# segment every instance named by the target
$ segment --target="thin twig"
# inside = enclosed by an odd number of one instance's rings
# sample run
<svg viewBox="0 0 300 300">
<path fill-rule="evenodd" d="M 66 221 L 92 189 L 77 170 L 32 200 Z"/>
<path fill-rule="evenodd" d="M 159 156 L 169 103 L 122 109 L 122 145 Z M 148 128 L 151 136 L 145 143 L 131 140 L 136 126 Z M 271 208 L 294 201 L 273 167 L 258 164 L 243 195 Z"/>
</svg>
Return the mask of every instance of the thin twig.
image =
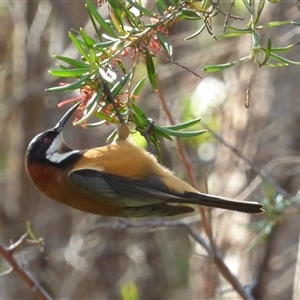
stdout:
<svg viewBox="0 0 300 300">
<path fill-rule="evenodd" d="M 95 230 L 101 228 L 125 229 L 132 228 L 155 228 L 162 227 L 160 228 L 169 227 L 179 227 L 185 229 L 192 238 L 199 244 L 203 247 L 209 256 L 211 256 L 212 252 L 210 247 L 202 236 L 195 231 L 190 225 L 191 223 L 181 220 L 167 221 L 160 218 L 143 221 L 133 222 L 127 219 L 123 218 L 119 218 L 114 222 L 103 222 L 98 224 L 91 229 Z M 196 218 L 195 221 L 199 222 L 199 218 Z"/>
<path fill-rule="evenodd" d="M 254 172 L 266 180 L 270 185 L 274 186 L 277 191 L 278 192 L 284 196 L 289 198 L 291 197 L 275 180 L 266 173 L 264 169 L 262 170 L 256 165 L 238 149 L 229 143 L 204 123 L 202 122 L 206 129 L 219 141 L 227 148 L 236 155 L 248 164 Z"/>
<path fill-rule="evenodd" d="M 223 260 L 222 253 L 217 249 L 214 250 L 210 247 L 202 236 L 192 228 L 191 223 L 198 222 L 198 217 L 194 221 L 190 217 L 190 221 L 182 220 L 166 221 L 160 218 L 143 221 L 133 222 L 127 219 L 123 218 L 119 218 L 114 222 L 102 222 L 93 227 L 92 230 L 96 230 L 99 228 L 126 229 L 155 228 L 159 227 L 164 228 L 176 227 L 183 228 L 198 244 L 202 246 L 207 253 L 214 261 L 217 266 L 221 266 L 221 274 L 233 287 L 243 298 L 249 300 L 253 300 L 253 298 L 250 293 L 251 293 L 251 289 L 249 289 L 249 285 L 243 287 L 235 276 L 230 272 L 229 268 L 225 265 Z"/>
<path fill-rule="evenodd" d="M 291 157 L 286 157 L 276 158 L 269 162 L 261 171 L 264 174 L 269 174 L 275 167 L 279 165 L 292 164 L 295 166 L 295 164 L 300 164 L 300 157 L 296 156 L 289 156 Z M 242 193 L 237 196 L 237 198 L 242 200 L 248 198 L 250 194 L 254 191 L 261 182 L 262 177 L 259 175 L 257 175 Z M 292 176 L 290 168 L 289 171 L 286 175 Z M 291 171 L 293 172 L 300 167 L 296 167 Z"/>
<path fill-rule="evenodd" d="M 5 275 L 13 271 L 26 283 L 35 294 L 39 300 L 51 300 L 53 299 L 44 289 L 34 277 L 27 271 L 20 267 L 13 256 L 13 252 L 26 242 L 26 237 L 29 235 L 25 234 L 17 241 L 17 242 L 12 245 L 8 247 L 6 247 L 0 243 L 0 256 L 2 256 L 8 263 L 11 267 L 10 269 L 0 275 Z"/>
<path fill-rule="evenodd" d="M 124 119 L 121 114 L 119 110 L 112 94 L 110 89 L 107 84 L 103 81 L 102 83 L 104 88 L 104 92 L 110 102 L 113 106 L 117 116 L 121 124 L 123 124 L 125 123 Z"/>
<path fill-rule="evenodd" d="M 220 273 L 232 286 L 239 295 L 245 300 L 253 300 L 253 298 L 247 290 L 242 286 L 237 277 L 233 275 L 225 263 L 222 256 L 220 251 L 215 243 L 209 219 L 205 213 L 205 209 L 201 206 L 199 206 L 199 210 L 201 217 L 203 229 L 209 240 L 211 250 L 211 254 L 218 269 Z M 195 182 L 191 165 L 187 157 L 186 153 L 182 144 L 179 138 L 177 138 L 176 141 L 178 151 L 181 157 L 183 162 L 189 179 L 192 185 L 195 187 Z M 175 123 L 174 119 L 166 103 L 160 84 L 160 81 L 157 75 L 158 96 L 161 102 L 162 108 L 168 119 L 170 124 L 174 125 Z"/>
</svg>

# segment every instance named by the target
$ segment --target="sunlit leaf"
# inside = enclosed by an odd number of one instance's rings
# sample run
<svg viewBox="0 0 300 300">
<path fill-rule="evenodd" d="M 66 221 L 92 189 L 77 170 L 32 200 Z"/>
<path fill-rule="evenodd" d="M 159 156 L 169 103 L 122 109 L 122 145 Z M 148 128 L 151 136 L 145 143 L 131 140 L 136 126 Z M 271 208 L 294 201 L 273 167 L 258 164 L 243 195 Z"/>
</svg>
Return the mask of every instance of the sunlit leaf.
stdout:
<svg viewBox="0 0 300 300">
<path fill-rule="evenodd" d="M 107 137 L 106 142 L 108 143 L 112 143 L 115 138 L 116 138 L 118 131 L 118 130 L 116 127 L 115 130 Z"/>
<path fill-rule="evenodd" d="M 60 86 L 49 88 L 44 91 L 51 92 L 63 92 L 72 91 L 77 89 L 81 87 L 87 83 L 85 82 L 89 79 L 89 75 L 85 75 L 78 80 L 70 84 L 68 84 Z"/>
<path fill-rule="evenodd" d="M 111 40 L 99 43 L 96 43 L 93 45 L 94 49 L 105 48 L 111 46 L 118 41 L 120 40 L 117 39 L 113 39 L 115 40 Z"/>
<path fill-rule="evenodd" d="M 249 59 L 249 57 L 247 56 L 229 63 L 221 64 L 207 66 L 203 68 L 203 71 L 210 72 L 214 72 L 226 69 L 231 67 L 241 62 Z"/>
<path fill-rule="evenodd" d="M 189 36 L 184 39 L 185 40 L 189 40 L 194 38 L 200 34 L 205 28 L 205 24 L 204 24 L 199 28 L 200 29 L 196 31 L 196 32 Z"/>
<path fill-rule="evenodd" d="M 96 42 L 90 37 L 87 35 L 83 28 L 80 28 L 80 33 L 85 43 L 88 48 L 92 48 Z"/>
<path fill-rule="evenodd" d="M 87 127 L 97 127 L 105 124 L 108 122 L 106 120 L 102 120 L 102 121 L 91 123 L 86 124 Z"/>
<path fill-rule="evenodd" d="M 82 44 L 75 36 L 72 32 L 69 32 L 69 36 L 71 40 L 76 47 L 80 53 L 85 59 L 87 61 L 89 60 L 88 56 L 84 49 L 83 50 Z"/>
<path fill-rule="evenodd" d="M 127 7 L 123 2 L 124 1 L 119 1 L 119 4 L 120 6 L 123 11 L 123 12 L 131 23 L 133 27 L 136 27 L 134 28 L 138 29 L 140 28 L 140 24 L 137 20 L 135 15 L 133 15 L 133 14 Z"/>
<path fill-rule="evenodd" d="M 273 21 L 263 25 L 255 27 L 258 29 L 265 28 L 270 28 L 284 25 L 288 24 L 292 24 L 292 21 L 288 20 L 284 21 Z"/>
<path fill-rule="evenodd" d="M 172 57 L 173 52 L 172 50 L 172 46 L 169 42 L 168 40 L 161 32 L 157 31 L 156 34 L 161 44 L 170 57 Z"/>
<path fill-rule="evenodd" d="M 252 32 L 252 37 L 254 45 L 254 47 L 260 47 L 260 39 L 257 33 L 256 32 Z"/>
<path fill-rule="evenodd" d="M 122 13 L 120 9 L 119 5 L 121 1 L 109 0 L 106 1 L 109 2 L 110 6 L 110 12 L 111 18 L 118 31 L 124 33 L 124 27 Z"/>
<path fill-rule="evenodd" d="M 300 62 L 292 61 L 282 57 L 276 54 L 272 53 L 271 52 L 270 56 L 277 60 L 282 62 L 285 63 L 289 64 L 300 65 Z"/>
<path fill-rule="evenodd" d="M 215 36 L 219 38 L 223 37 L 221 38 L 235 37 L 244 35 L 250 32 L 248 31 L 240 31 L 238 32 L 231 32 L 223 34 L 218 34 Z"/>
<path fill-rule="evenodd" d="M 122 77 L 111 90 L 111 94 L 112 93 L 114 97 L 117 96 L 124 86 L 130 77 L 132 72 L 131 71 L 129 72 Z"/>
<path fill-rule="evenodd" d="M 291 44 L 285 47 L 282 47 L 272 48 L 272 52 L 287 52 L 295 45 Z M 261 49 L 266 51 L 266 48 L 261 48 Z"/>
<path fill-rule="evenodd" d="M 164 13 L 167 9 L 168 8 L 164 0 L 156 0 L 157 8 L 160 14 L 160 15 L 164 15 Z"/>
<path fill-rule="evenodd" d="M 69 64 L 69 65 L 80 68 L 86 68 L 88 66 L 86 62 L 81 61 L 77 60 L 67 57 L 57 55 L 53 55 L 52 57 L 62 61 Z"/>
<path fill-rule="evenodd" d="M 106 23 L 106 22 L 98 12 L 93 4 L 91 0 L 86 0 L 88 11 L 92 14 L 95 19 L 103 29 L 106 33 L 114 37 L 118 37 L 117 36 L 115 32 L 111 27 L 110 25 Z"/>
<path fill-rule="evenodd" d="M 241 32 L 250 33 L 254 30 L 253 29 L 249 28 L 244 28 L 242 29 L 234 27 L 227 25 L 227 29 L 229 29 L 233 31 L 234 32 Z"/>
<path fill-rule="evenodd" d="M 61 77 L 76 77 L 82 75 L 83 75 L 89 72 L 89 68 L 78 68 L 76 69 L 58 70 L 50 70 L 49 73 L 54 76 Z"/>
<path fill-rule="evenodd" d="M 145 82 L 146 77 L 142 77 L 138 83 L 136 85 L 132 92 L 132 95 L 136 95 L 135 96 L 139 95 L 139 94 L 143 87 Z"/>
<path fill-rule="evenodd" d="M 140 13 L 149 17 L 151 17 L 154 15 L 151 12 L 135 2 L 136 1 L 128 0 L 126 1 L 138 10 L 140 11 Z"/>
</svg>

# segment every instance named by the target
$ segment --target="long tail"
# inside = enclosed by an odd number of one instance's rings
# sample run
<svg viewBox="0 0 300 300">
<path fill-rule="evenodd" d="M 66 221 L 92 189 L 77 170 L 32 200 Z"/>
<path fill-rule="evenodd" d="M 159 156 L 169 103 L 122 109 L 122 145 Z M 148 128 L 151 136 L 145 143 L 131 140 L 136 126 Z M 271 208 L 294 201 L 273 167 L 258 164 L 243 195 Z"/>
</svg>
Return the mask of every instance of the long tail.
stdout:
<svg viewBox="0 0 300 300">
<path fill-rule="evenodd" d="M 187 192 L 179 196 L 182 198 L 178 202 L 184 204 L 193 204 L 206 206 L 210 207 L 214 207 L 246 213 L 264 213 L 263 205 L 257 202 L 250 202 L 235 200 L 217 196 L 207 194 Z M 171 199 L 173 200 L 169 202 L 176 202 L 178 201 Z"/>
</svg>

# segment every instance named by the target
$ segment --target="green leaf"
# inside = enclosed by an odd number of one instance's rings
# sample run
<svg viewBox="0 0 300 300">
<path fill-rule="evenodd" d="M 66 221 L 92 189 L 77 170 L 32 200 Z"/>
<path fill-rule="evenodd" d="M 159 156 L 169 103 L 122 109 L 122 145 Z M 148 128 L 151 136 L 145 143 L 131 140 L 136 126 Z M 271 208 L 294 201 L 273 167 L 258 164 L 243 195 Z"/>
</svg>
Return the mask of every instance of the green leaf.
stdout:
<svg viewBox="0 0 300 300">
<path fill-rule="evenodd" d="M 221 38 L 235 37 L 244 35 L 250 32 L 246 31 L 240 31 L 238 32 L 231 32 L 223 34 L 218 34 L 215 36 L 219 38 L 223 37 Z"/>
<path fill-rule="evenodd" d="M 149 11 L 140 5 L 136 3 L 137 2 L 131 0 L 127 0 L 127 2 L 137 9 L 138 9 L 140 13 L 149 17 L 153 17 L 153 14 Z"/>
<path fill-rule="evenodd" d="M 148 125 L 148 122 L 147 124 L 148 120 L 145 114 L 139 106 L 138 106 L 134 103 L 133 102 L 132 106 L 135 113 L 139 116 L 146 120 L 147 120 L 147 121 L 145 124 L 142 125 L 146 126 Z"/>
<path fill-rule="evenodd" d="M 139 81 L 135 87 L 132 92 L 132 95 L 138 96 L 144 85 L 146 77 L 142 77 L 140 81 Z"/>
<path fill-rule="evenodd" d="M 157 90 L 157 81 L 155 71 L 155 69 L 152 57 L 149 52 L 148 54 L 147 52 L 146 57 L 146 64 L 147 72 L 150 82 L 152 86 L 155 91 Z"/>
<path fill-rule="evenodd" d="M 165 129 L 159 126 L 153 125 L 152 131 L 153 130 L 156 134 L 160 135 L 165 138 L 171 141 L 173 140 L 170 135 L 168 131 Z"/>
<path fill-rule="evenodd" d="M 253 10 L 253 6 L 251 6 L 251 5 L 247 0 L 243 0 L 243 2 L 246 8 L 252 16 L 254 12 Z"/>
<path fill-rule="evenodd" d="M 102 120 L 102 121 L 91 123 L 86 124 L 87 127 L 97 127 L 105 124 L 108 122 L 106 120 Z"/>
<path fill-rule="evenodd" d="M 256 18 L 254 22 L 254 26 L 256 26 L 259 21 L 259 19 L 263 10 L 265 4 L 265 0 L 259 0 L 259 4 Z"/>
<path fill-rule="evenodd" d="M 226 69 L 231 67 L 241 62 L 249 59 L 249 57 L 247 56 L 229 63 L 214 65 L 207 66 L 202 69 L 203 71 L 210 72 L 214 72 Z"/>
<path fill-rule="evenodd" d="M 117 62 L 124 75 L 128 73 L 127 72 L 123 62 L 121 59 L 117 59 Z"/>
<path fill-rule="evenodd" d="M 163 47 L 170 57 L 172 57 L 172 46 L 166 38 L 162 33 L 157 31 L 156 34 L 158 38 L 158 39 Z"/>
<path fill-rule="evenodd" d="M 284 25 L 288 24 L 292 24 L 292 21 L 288 20 L 284 21 L 273 21 L 263 25 L 255 27 L 258 29 L 266 28 L 270 28 Z"/>
<path fill-rule="evenodd" d="M 131 70 L 130 72 L 129 72 L 122 77 L 115 85 L 111 90 L 112 95 L 115 97 L 117 96 L 124 86 L 130 77 L 132 72 Z"/>
<path fill-rule="evenodd" d="M 94 31 L 97 35 L 98 40 L 101 41 L 102 41 L 102 39 L 99 29 L 99 23 L 98 25 L 95 19 L 89 10 L 87 9 L 89 16 L 89 18 L 93 26 L 94 30 Z M 87 5 L 86 6 L 87 8 Z"/>
<path fill-rule="evenodd" d="M 87 83 L 85 82 L 89 79 L 89 75 L 85 75 L 78 80 L 70 84 L 65 85 L 61 86 L 54 87 L 46 89 L 45 91 L 50 92 L 63 92 L 72 91 L 77 89 L 81 87 Z"/>
<path fill-rule="evenodd" d="M 106 33 L 114 37 L 118 37 L 117 36 L 115 32 L 111 27 L 110 25 L 106 23 L 106 22 L 98 12 L 94 6 L 91 0 L 86 0 L 87 6 L 88 11 L 92 14 L 95 19 Z"/>
<path fill-rule="evenodd" d="M 84 30 L 85 29 L 80 28 L 80 33 L 85 43 L 88 48 L 93 48 L 96 43 L 92 38 L 88 36 Z"/>
<path fill-rule="evenodd" d="M 290 24 L 298 26 L 300 26 L 300 23 L 292 21 L 291 22 Z"/>
<path fill-rule="evenodd" d="M 167 5 L 166 5 L 164 0 L 156 0 L 157 8 L 160 14 L 163 15 L 164 15 L 164 13 L 167 9 Z"/>
<path fill-rule="evenodd" d="M 269 63 L 264 66 L 269 67 L 285 67 L 290 65 L 287 63 Z"/>
<path fill-rule="evenodd" d="M 26 226 L 27 232 L 29 236 L 32 240 L 36 241 L 38 240 L 33 232 L 32 227 L 31 229 L 31 225 L 29 221 L 26 221 Z"/>
<path fill-rule="evenodd" d="M 54 76 L 61 77 L 75 77 L 83 75 L 87 73 L 89 73 L 89 68 L 76 68 L 78 69 L 61 70 L 50 70 L 49 73 Z"/>
<path fill-rule="evenodd" d="M 119 26 L 121 26 L 121 28 L 124 32 L 124 26 L 123 22 L 122 13 L 120 9 L 119 5 L 121 1 L 111 0 L 107 0 L 109 3 L 111 7 L 111 17 L 114 18 L 115 16 L 117 23 L 118 21 Z"/>
<path fill-rule="evenodd" d="M 126 6 L 123 2 L 124 1 L 120 1 L 118 2 L 126 16 L 131 22 L 134 28 L 135 27 L 136 29 L 140 29 L 140 25 L 138 21 L 137 23 L 137 17 L 134 15 L 132 13 Z"/>
<path fill-rule="evenodd" d="M 289 64 L 300 65 L 300 62 L 292 61 L 282 57 L 276 54 L 272 53 L 271 52 L 270 56 L 277 60 L 282 62 L 285 63 Z"/>
<path fill-rule="evenodd" d="M 71 40 L 76 47 L 80 53 L 85 59 L 87 61 L 89 61 L 89 58 L 87 54 L 83 48 L 81 44 L 81 41 L 78 40 L 72 32 L 69 32 L 69 36 Z"/>
<path fill-rule="evenodd" d="M 271 48 L 272 52 L 287 52 L 295 45 L 291 44 L 285 47 L 272 48 L 272 50 Z M 266 51 L 266 48 L 261 48 L 262 50 Z"/>
<path fill-rule="evenodd" d="M 120 40 L 116 39 L 113 39 L 115 40 L 111 40 L 99 43 L 94 44 L 94 49 L 104 48 L 108 47 L 112 45 L 118 41 Z"/>
<path fill-rule="evenodd" d="M 269 37 L 268 40 L 267 49 L 265 51 L 265 57 L 262 63 L 260 63 L 260 67 L 261 66 L 265 65 L 268 61 L 271 53 L 272 48 L 271 47 L 271 40 Z M 263 48 L 262 50 L 264 50 Z"/>
<path fill-rule="evenodd" d="M 69 64 L 69 65 L 80 68 L 85 68 L 89 65 L 87 63 L 79 60 L 77 60 L 67 57 L 55 55 L 52 56 L 52 57 L 62 61 Z"/>
<path fill-rule="evenodd" d="M 198 31 L 197 31 L 193 34 L 185 38 L 184 40 L 188 40 L 192 39 L 197 36 L 205 29 L 206 25 L 204 24 L 203 24 Z"/>
<path fill-rule="evenodd" d="M 134 115 L 135 119 L 136 117 L 137 122 L 135 122 L 136 124 L 141 126 L 142 127 L 147 127 L 149 125 L 149 121 L 144 112 L 133 102 L 132 103 L 132 108 L 135 114 Z"/>
<path fill-rule="evenodd" d="M 233 31 L 234 32 L 240 32 L 251 33 L 253 30 L 250 28 L 246 28 L 242 29 L 234 27 L 227 25 L 227 28 Z"/>
<path fill-rule="evenodd" d="M 164 128 L 164 129 L 170 136 L 181 137 L 194 137 L 202 134 L 206 132 L 207 131 L 206 129 L 202 130 L 190 131 L 182 131 L 172 130 Z"/>
<path fill-rule="evenodd" d="M 179 130 L 194 126 L 194 125 L 198 124 L 201 120 L 202 119 L 198 118 L 196 119 L 182 123 L 170 126 L 163 126 L 163 128 L 173 130 Z"/>
<path fill-rule="evenodd" d="M 107 138 L 107 140 L 106 138 L 107 143 L 112 143 L 115 138 L 116 137 L 118 132 L 117 127 Z"/>
<path fill-rule="evenodd" d="M 186 8 L 182 8 L 181 12 L 182 14 L 183 15 L 187 17 L 192 19 L 193 20 L 197 20 L 202 19 L 202 15 L 198 12 L 194 10 Z"/>
<path fill-rule="evenodd" d="M 258 34 L 255 32 L 253 32 L 252 35 L 252 37 L 255 49 L 256 47 L 260 47 L 260 40 Z"/>
</svg>

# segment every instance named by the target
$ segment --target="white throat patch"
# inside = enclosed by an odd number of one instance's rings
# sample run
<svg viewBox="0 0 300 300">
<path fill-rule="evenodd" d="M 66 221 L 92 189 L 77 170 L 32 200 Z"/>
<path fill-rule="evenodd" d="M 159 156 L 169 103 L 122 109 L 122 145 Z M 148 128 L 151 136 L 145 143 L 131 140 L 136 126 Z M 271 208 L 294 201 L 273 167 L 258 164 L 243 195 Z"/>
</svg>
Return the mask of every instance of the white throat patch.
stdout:
<svg viewBox="0 0 300 300">
<path fill-rule="evenodd" d="M 74 150 L 63 153 L 60 153 L 61 146 L 63 142 L 60 136 L 57 136 L 52 142 L 50 146 L 46 152 L 46 158 L 50 161 L 54 163 L 60 163 L 71 155 L 80 151 L 78 150 Z"/>
</svg>

